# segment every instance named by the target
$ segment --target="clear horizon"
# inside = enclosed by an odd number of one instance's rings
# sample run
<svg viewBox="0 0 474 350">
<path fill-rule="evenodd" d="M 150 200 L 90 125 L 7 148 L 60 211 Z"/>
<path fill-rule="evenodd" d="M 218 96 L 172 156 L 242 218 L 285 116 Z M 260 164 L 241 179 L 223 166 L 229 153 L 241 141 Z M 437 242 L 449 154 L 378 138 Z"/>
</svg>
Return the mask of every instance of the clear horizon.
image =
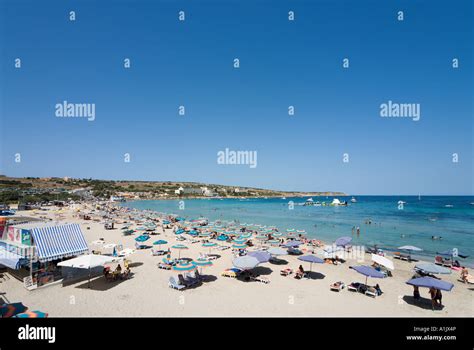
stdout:
<svg viewBox="0 0 474 350">
<path fill-rule="evenodd" d="M 376 0 L 290 3 L 283 1 L 233 1 L 225 4 L 212 0 L 200 3 L 136 1 L 131 8 L 129 1 L 85 2 L 66 4 L 51 0 L 38 5 L 33 0 L 0 3 L 0 35 L 4 43 L 1 55 L 2 82 L 0 89 L 0 172 L 15 177 L 67 177 L 111 180 L 195 182 L 283 191 L 364 193 L 368 195 L 474 195 L 473 160 L 472 1 L 459 0 L 455 6 L 442 1 L 381 3 Z M 94 105 L 94 119 L 60 117 L 57 107 L 65 102 Z M 219 164 L 218 153 L 227 150 L 255 152 L 255 164 Z M 382 105 L 412 104 L 421 117 L 391 118 L 384 115 Z M 288 21 L 288 11 L 294 11 L 295 21 Z M 179 11 L 185 11 L 185 21 L 179 21 Z M 405 19 L 399 22 L 397 14 L 402 9 Z M 234 68 L 234 58 L 240 59 L 240 68 Z M 130 68 L 123 67 L 126 59 L 130 59 Z M 345 58 L 350 59 L 348 68 L 343 67 Z M 185 115 L 180 115 L 180 106 L 185 106 Z M 294 116 L 288 113 L 290 106 L 294 106 Z M 458 59 L 458 66 L 453 68 L 453 59 Z M 19 57 L 22 67 L 15 66 Z M 70 20 L 72 9 L 76 17 Z"/>
</svg>

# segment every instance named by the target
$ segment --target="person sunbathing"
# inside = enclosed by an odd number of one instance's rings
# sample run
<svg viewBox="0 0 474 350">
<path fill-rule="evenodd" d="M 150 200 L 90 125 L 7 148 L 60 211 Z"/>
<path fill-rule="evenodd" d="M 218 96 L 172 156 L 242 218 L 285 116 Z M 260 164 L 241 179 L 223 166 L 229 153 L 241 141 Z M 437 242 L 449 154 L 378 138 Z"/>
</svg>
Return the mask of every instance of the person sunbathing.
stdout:
<svg viewBox="0 0 474 350">
<path fill-rule="evenodd" d="M 295 275 L 295 278 L 300 279 L 303 277 L 304 277 L 305 272 L 302 266 L 303 265 L 300 265 Z"/>
</svg>

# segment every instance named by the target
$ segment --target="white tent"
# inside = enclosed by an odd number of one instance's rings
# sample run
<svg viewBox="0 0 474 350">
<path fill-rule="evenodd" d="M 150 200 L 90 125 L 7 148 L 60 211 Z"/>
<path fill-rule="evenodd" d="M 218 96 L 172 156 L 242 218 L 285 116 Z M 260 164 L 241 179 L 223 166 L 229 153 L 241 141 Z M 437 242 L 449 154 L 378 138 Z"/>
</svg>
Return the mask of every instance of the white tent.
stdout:
<svg viewBox="0 0 474 350">
<path fill-rule="evenodd" d="M 77 268 L 82 269 L 89 269 L 89 285 L 90 287 L 91 269 L 96 267 L 103 266 L 107 263 L 116 262 L 121 260 L 121 258 L 114 257 L 101 255 L 91 254 L 87 254 L 89 255 L 84 255 L 71 259 L 63 261 L 57 264 L 58 266 L 65 267 Z"/>
<path fill-rule="evenodd" d="M 394 265 L 392 261 L 385 257 L 377 254 L 372 254 L 372 261 L 376 262 L 376 263 L 385 267 L 391 270 L 394 270 Z"/>
</svg>

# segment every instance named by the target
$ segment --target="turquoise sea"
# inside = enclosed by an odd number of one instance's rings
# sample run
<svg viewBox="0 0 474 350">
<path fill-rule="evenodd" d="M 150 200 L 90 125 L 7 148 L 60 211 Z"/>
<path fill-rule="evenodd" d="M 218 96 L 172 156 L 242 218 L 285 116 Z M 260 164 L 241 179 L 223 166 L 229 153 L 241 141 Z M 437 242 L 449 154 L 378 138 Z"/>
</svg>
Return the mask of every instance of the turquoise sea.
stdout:
<svg viewBox="0 0 474 350">
<path fill-rule="evenodd" d="M 124 206 L 140 209 L 148 209 L 163 213 L 174 214 L 190 219 L 205 217 L 211 220 L 223 220 L 265 225 L 278 227 L 282 231 L 287 229 L 306 230 L 308 237 L 320 239 L 329 243 L 342 236 L 353 236 L 353 244 L 370 246 L 376 244 L 382 249 L 393 250 L 402 245 L 413 245 L 424 249 L 418 255 L 422 258 L 431 261 L 436 252 L 456 248 L 460 251 L 468 254 L 469 258 L 460 260 L 470 267 L 474 266 L 474 204 L 474 196 L 356 196 L 357 203 L 350 203 L 350 197 L 337 197 L 342 201 L 349 201 L 348 207 L 320 206 L 302 206 L 306 198 L 204 199 L 184 199 L 184 209 L 180 209 L 180 200 L 172 200 L 136 201 L 124 203 Z M 314 201 L 330 203 L 334 197 L 313 197 Z M 352 226 L 360 227 L 360 237 L 352 233 Z M 403 209 L 399 209 L 399 201 L 405 202 Z M 434 241 L 431 236 L 443 237 Z M 293 210 L 289 204 L 290 201 L 294 202 Z M 369 219 L 371 224 L 366 223 Z"/>
</svg>

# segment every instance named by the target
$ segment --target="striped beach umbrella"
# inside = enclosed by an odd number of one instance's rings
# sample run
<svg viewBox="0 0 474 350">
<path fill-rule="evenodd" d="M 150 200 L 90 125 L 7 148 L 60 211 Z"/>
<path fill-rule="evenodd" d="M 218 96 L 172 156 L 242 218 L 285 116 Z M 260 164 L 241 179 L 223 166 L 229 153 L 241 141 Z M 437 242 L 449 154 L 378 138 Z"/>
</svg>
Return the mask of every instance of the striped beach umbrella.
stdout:
<svg viewBox="0 0 474 350">
<path fill-rule="evenodd" d="M 272 240 L 269 240 L 268 243 L 272 245 L 277 245 L 281 242 L 279 240 L 275 240 L 276 239 Z"/>
<path fill-rule="evenodd" d="M 17 318 L 47 318 L 48 316 L 48 314 L 40 311 L 26 311 L 28 312 L 20 313 L 13 317 Z"/>
<path fill-rule="evenodd" d="M 209 249 L 209 253 L 211 252 L 211 248 L 217 246 L 217 243 L 213 242 L 205 242 L 207 243 L 203 243 L 202 246 L 204 247 L 208 247 Z"/>
<path fill-rule="evenodd" d="M 240 235 L 240 238 L 244 238 L 247 239 L 251 237 L 252 235 L 251 233 L 247 232 L 248 233 L 244 233 Z"/>
<path fill-rule="evenodd" d="M 192 264 L 197 267 L 201 268 L 201 272 L 202 272 L 202 268 L 206 267 L 210 267 L 214 264 L 210 261 L 202 258 L 199 258 L 199 259 L 192 261 Z"/>
<path fill-rule="evenodd" d="M 173 270 L 178 271 L 183 271 L 183 272 L 187 271 L 191 271 L 196 269 L 196 266 L 191 263 L 192 262 L 185 261 L 181 261 L 181 262 L 173 266 Z"/>
<path fill-rule="evenodd" d="M 174 245 L 170 248 L 177 249 L 178 251 L 178 259 L 180 259 L 180 254 L 181 250 L 188 249 L 188 247 L 182 244 L 178 244 Z"/>
<path fill-rule="evenodd" d="M 247 247 L 247 245 L 245 244 L 233 244 L 232 247 L 234 249 L 246 249 Z"/>
<path fill-rule="evenodd" d="M 271 234 L 273 235 L 272 236 L 276 237 L 280 237 L 284 235 L 280 232 L 275 232 Z"/>
<path fill-rule="evenodd" d="M 199 235 L 201 237 L 207 237 L 212 235 L 212 232 L 200 232 Z"/>
<path fill-rule="evenodd" d="M 246 242 L 247 240 L 247 239 L 239 237 L 238 238 L 234 238 L 233 241 L 234 243 L 238 244 L 242 244 Z"/>
</svg>

